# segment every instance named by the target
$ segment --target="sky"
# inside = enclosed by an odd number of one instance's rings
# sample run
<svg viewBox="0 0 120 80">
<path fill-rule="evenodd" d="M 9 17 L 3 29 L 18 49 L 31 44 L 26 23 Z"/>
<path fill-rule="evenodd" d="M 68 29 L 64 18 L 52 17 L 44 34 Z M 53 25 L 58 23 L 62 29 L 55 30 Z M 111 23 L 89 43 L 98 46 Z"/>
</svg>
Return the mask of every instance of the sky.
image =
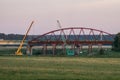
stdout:
<svg viewBox="0 0 120 80">
<path fill-rule="evenodd" d="M 106 32 L 108 32 L 112 34 L 116 34 L 116 33 L 120 32 L 120 0 L 0 0 L 0 33 L 4 33 L 9 34 L 13 33 L 16 34 L 25 34 L 26 30 L 27 30 L 31 22 L 34 21 L 34 23 L 29 33 L 30 34 L 37 35 L 35 34 L 40 35 L 53 30 L 58 29 L 59 29 L 57 25 L 57 20 L 59 20 L 63 28 L 68 27 L 84 27 L 93 28 L 105 31 Z"/>
</svg>

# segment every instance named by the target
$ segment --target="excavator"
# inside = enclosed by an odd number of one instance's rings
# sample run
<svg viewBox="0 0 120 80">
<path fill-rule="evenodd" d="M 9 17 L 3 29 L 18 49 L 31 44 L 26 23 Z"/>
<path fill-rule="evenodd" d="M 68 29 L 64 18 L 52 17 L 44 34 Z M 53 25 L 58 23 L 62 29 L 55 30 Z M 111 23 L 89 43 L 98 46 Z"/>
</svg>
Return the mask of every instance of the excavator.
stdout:
<svg viewBox="0 0 120 80">
<path fill-rule="evenodd" d="M 22 56 L 23 54 L 21 51 L 22 47 L 27 36 L 34 22 L 35 21 L 32 21 L 28 29 L 21 42 L 20 45 L 15 53 L 15 55 Z"/>
</svg>

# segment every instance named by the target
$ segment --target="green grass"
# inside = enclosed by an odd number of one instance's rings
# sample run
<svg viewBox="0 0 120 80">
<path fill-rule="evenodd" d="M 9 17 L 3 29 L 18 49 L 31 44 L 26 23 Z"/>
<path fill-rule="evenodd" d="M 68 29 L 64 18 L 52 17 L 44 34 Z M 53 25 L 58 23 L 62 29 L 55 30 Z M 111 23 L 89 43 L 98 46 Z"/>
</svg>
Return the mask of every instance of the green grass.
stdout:
<svg viewBox="0 0 120 80">
<path fill-rule="evenodd" d="M 0 80 L 120 80 L 120 58 L 89 58 L 71 57 L 41 57 L 23 56 L 19 57 L 15 56 L 0 56 Z"/>
</svg>

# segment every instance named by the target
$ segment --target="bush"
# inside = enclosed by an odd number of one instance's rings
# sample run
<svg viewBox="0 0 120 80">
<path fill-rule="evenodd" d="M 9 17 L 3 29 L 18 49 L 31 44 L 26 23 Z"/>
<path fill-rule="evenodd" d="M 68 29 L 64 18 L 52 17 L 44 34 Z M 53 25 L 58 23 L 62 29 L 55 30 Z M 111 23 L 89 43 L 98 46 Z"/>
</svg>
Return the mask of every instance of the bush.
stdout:
<svg viewBox="0 0 120 80">
<path fill-rule="evenodd" d="M 112 50 L 116 51 L 120 51 L 120 33 L 116 34 L 116 35 L 114 39 Z"/>
<path fill-rule="evenodd" d="M 102 55 L 106 52 L 105 51 L 102 47 L 99 51 L 99 54 Z"/>
</svg>

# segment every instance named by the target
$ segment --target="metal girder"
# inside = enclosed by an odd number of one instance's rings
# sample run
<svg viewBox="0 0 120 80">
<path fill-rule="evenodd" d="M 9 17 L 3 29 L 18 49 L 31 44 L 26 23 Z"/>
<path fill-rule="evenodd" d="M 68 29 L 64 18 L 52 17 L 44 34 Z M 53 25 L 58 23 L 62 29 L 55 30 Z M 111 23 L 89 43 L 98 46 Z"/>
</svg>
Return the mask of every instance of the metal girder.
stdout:
<svg viewBox="0 0 120 80">
<path fill-rule="evenodd" d="M 29 45 L 33 45 L 34 47 L 34 45 L 49 44 L 63 44 L 62 37 L 63 36 L 65 36 L 66 42 L 68 44 L 110 44 L 111 46 L 112 42 L 113 38 L 114 38 L 112 34 L 110 34 L 110 33 L 95 29 L 90 28 L 78 27 L 73 27 L 69 28 L 63 28 L 56 30 L 51 31 L 39 36 L 28 42 Z"/>
</svg>

